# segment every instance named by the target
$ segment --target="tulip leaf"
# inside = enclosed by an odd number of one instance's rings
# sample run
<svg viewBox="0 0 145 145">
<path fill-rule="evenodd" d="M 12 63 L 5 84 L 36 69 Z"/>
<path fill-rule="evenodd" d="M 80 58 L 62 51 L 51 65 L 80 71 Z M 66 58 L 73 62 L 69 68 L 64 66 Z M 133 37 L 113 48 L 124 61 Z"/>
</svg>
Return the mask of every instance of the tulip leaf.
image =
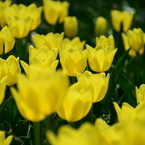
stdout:
<svg viewBox="0 0 145 145">
<path fill-rule="evenodd" d="M 122 75 L 121 75 L 119 79 L 119 84 L 123 91 L 124 91 L 125 95 L 125 100 L 122 100 L 126 102 L 127 102 L 133 106 L 135 107 L 136 105 L 135 90 L 135 86 L 134 85 L 126 76 Z"/>
</svg>

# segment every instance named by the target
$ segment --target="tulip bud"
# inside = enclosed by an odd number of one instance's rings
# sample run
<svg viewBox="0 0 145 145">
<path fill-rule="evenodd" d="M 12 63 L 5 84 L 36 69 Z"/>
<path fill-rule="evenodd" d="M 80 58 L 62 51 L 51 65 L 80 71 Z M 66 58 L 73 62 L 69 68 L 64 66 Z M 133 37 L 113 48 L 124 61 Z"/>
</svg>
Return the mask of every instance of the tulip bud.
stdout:
<svg viewBox="0 0 145 145">
<path fill-rule="evenodd" d="M 141 87 L 137 88 L 138 87 L 135 88 L 136 94 L 137 103 L 140 103 L 145 101 L 145 84 L 143 84 L 139 86 Z"/>
<path fill-rule="evenodd" d="M 95 24 L 95 35 L 98 37 L 102 35 L 105 35 L 106 37 L 107 33 L 107 21 L 103 16 L 102 18 L 101 16 L 97 18 Z"/>
<path fill-rule="evenodd" d="M 5 136 L 5 132 L 4 131 L 0 131 L 0 144 L 3 145 L 10 145 L 12 141 L 13 137 L 12 135 L 11 135 L 6 138 Z"/>
<path fill-rule="evenodd" d="M 78 22 L 77 18 L 73 16 L 74 17 L 67 16 L 64 21 L 64 31 L 65 35 L 69 38 L 71 38 L 75 37 L 78 33 Z"/>
</svg>

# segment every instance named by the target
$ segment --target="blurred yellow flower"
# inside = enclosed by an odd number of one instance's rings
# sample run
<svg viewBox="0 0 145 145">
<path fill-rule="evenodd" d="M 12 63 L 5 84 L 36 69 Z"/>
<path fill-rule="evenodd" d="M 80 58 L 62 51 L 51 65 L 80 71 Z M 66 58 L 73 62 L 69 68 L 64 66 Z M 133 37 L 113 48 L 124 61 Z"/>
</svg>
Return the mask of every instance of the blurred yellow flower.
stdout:
<svg viewBox="0 0 145 145">
<path fill-rule="evenodd" d="M 130 29 L 131 25 L 133 20 L 134 12 L 123 11 L 113 10 L 111 12 L 111 17 L 113 28 L 118 32 L 120 32 L 121 30 L 121 24 L 122 26 L 122 31 L 124 31 L 125 32 Z"/>
<path fill-rule="evenodd" d="M 61 49 L 59 53 L 60 55 L 60 62 L 62 66 L 62 67 L 69 76 L 76 76 L 76 72 L 80 73 L 84 71 L 86 67 L 87 63 L 87 54 L 88 50 L 87 49 L 83 50 L 75 50 L 71 49 L 69 50 Z"/>
<path fill-rule="evenodd" d="M 64 27 L 63 25 L 64 29 L 64 34 L 67 36 L 65 37 L 71 38 L 75 38 L 73 37 L 77 36 L 78 32 L 78 21 L 76 17 L 74 16 L 67 16 L 64 20 Z"/>
<path fill-rule="evenodd" d="M 89 85 L 85 87 L 79 82 L 76 83 L 70 86 L 70 88 L 69 88 L 65 98 L 61 105 L 60 106 L 57 110 L 57 113 L 61 118 L 70 122 L 74 122 L 79 120 L 86 116 L 87 114 L 90 110 L 92 106 L 93 94 L 91 87 Z"/>
<path fill-rule="evenodd" d="M 13 49 L 15 41 L 14 37 L 11 30 L 6 26 L 5 27 L 4 26 L 0 32 L 0 54 L 4 54 L 7 53 Z"/>
<path fill-rule="evenodd" d="M 95 22 L 95 26 L 94 30 L 95 32 L 95 36 L 100 37 L 101 35 L 105 35 L 106 37 L 108 29 L 107 26 L 108 28 L 108 24 L 106 23 L 108 23 L 106 19 L 103 17 L 101 16 L 97 18 Z"/>
<path fill-rule="evenodd" d="M 81 50 L 85 49 L 84 48 L 85 41 L 81 41 L 79 37 L 76 37 L 71 40 L 67 38 L 65 38 L 63 39 L 61 48 L 64 49 L 68 50 L 71 49 L 78 50 L 76 49 Z"/>
<path fill-rule="evenodd" d="M 11 137 L 11 135 L 6 138 L 5 137 L 5 132 L 4 131 L 0 131 L 0 145 L 10 145 L 12 141 L 13 137 L 12 135 Z"/>
<path fill-rule="evenodd" d="M 135 87 L 136 95 L 137 103 L 141 103 L 141 102 L 145 101 L 145 84 L 142 84 L 142 86 L 141 84 L 139 88 Z"/>
<path fill-rule="evenodd" d="M 13 96 L 16 102 L 18 108 L 22 116 L 27 119 L 31 121 L 35 122 L 43 120 L 46 116 L 56 112 L 57 109 L 61 104 L 64 100 L 65 94 L 68 88 L 69 83 L 67 75 L 63 72 L 62 71 L 58 71 L 53 73 L 49 73 L 51 72 L 44 70 L 41 69 L 41 72 L 43 73 L 39 73 L 35 74 L 35 77 L 31 79 L 31 80 L 24 75 L 22 75 L 22 74 L 18 76 L 17 84 L 18 90 L 12 87 L 11 90 Z"/>
<path fill-rule="evenodd" d="M 114 57 L 114 56 L 116 53 L 117 49 L 115 49 L 114 45 L 114 41 L 113 36 L 109 36 L 107 39 L 105 36 L 99 36 L 101 37 L 96 39 L 96 43 L 97 43 L 95 48 L 90 47 L 92 46 L 86 45 L 86 46 L 89 51 L 88 56 L 88 62 L 91 69 L 96 72 L 102 72 L 107 71 L 110 67 L 113 61 Z"/>
<path fill-rule="evenodd" d="M 61 23 L 63 22 L 65 18 L 68 14 L 69 3 L 66 1 L 60 2 L 62 1 L 47 0 L 43 0 L 43 5 L 44 15 L 46 20 L 49 24 L 54 25 L 58 22 Z"/>
<path fill-rule="evenodd" d="M 110 76 L 108 73 L 107 77 L 105 73 L 95 74 L 90 73 L 92 72 L 86 71 L 83 73 L 78 75 L 78 77 L 77 77 L 79 82 L 80 82 L 84 85 L 88 85 L 90 82 L 90 86 L 91 86 L 94 93 L 93 98 L 93 103 L 101 101 L 105 96 L 106 93 L 108 88 L 109 80 Z"/>
<path fill-rule="evenodd" d="M 4 27 L 6 23 L 4 19 L 5 15 L 4 17 L 5 14 L 4 12 L 9 6 L 10 8 L 10 6 L 12 2 L 11 0 L 6 0 L 3 2 L 4 1 L 0 1 L 0 23 L 1 27 Z"/>
<path fill-rule="evenodd" d="M 136 52 L 140 52 L 138 53 L 143 54 L 144 52 L 144 36 L 143 32 L 141 28 L 135 28 L 132 30 L 128 30 L 125 35 L 125 33 L 122 33 L 122 37 L 124 45 L 125 50 L 129 50 L 127 49 L 131 48 L 129 52 L 129 55 L 134 56 L 132 57 L 136 56 Z"/>
<path fill-rule="evenodd" d="M 3 77 L 0 81 L 0 105 L 1 105 L 3 100 L 5 96 L 5 93 L 7 81 L 7 77 Z"/>
<path fill-rule="evenodd" d="M 57 135 L 56 135 L 51 131 L 47 131 L 46 134 L 47 138 L 50 142 L 53 145 L 66 145 L 64 144 L 71 145 L 96 145 L 96 143 L 97 143 L 93 133 L 93 127 L 95 127 L 91 124 L 87 122 L 87 123 L 82 124 L 78 129 L 75 129 L 69 126 L 63 126 L 59 128 Z"/>
<path fill-rule="evenodd" d="M 37 49 L 42 46 L 44 45 L 48 47 L 50 49 L 56 49 L 57 47 L 57 49 L 61 46 L 64 35 L 63 31 L 61 34 L 57 33 L 55 33 L 55 34 L 51 32 L 45 35 L 41 35 L 37 34 L 32 36 L 33 42 L 34 40 L 34 44 Z"/>
<path fill-rule="evenodd" d="M 17 75 L 20 74 L 21 71 L 19 63 L 19 58 L 16 58 L 12 55 L 11 55 L 5 60 L 0 58 L 0 63 L 2 67 L 2 77 L 7 76 L 7 85 L 10 86 L 15 84 L 17 79 Z"/>
</svg>

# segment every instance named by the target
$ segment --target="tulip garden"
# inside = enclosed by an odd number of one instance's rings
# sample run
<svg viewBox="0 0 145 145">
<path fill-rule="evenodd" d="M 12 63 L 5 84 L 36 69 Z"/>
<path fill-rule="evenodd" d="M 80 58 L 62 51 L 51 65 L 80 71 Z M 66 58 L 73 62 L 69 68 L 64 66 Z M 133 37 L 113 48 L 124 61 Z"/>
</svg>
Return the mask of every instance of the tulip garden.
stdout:
<svg viewBox="0 0 145 145">
<path fill-rule="evenodd" d="M 66 0 L 68 1 L 58 0 L 24 0 L 0 0 L 0 145 L 138 145 L 145 145 L 145 55 L 144 51 L 145 39 L 145 13 L 144 2 L 140 0 L 136 1 L 117 1 L 111 0 L 106 2 L 105 0 L 88 1 Z"/>
</svg>

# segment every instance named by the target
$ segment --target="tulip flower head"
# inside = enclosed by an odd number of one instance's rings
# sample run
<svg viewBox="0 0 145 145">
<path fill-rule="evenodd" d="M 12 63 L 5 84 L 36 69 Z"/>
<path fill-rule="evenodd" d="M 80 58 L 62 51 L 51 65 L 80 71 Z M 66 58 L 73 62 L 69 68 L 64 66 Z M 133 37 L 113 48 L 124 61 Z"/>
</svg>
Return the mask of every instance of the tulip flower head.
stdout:
<svg viewBox="0 0 145 145">
<path fill-rule="evenodd" d="M 84 85 L 88 85 L 88 82 L 92 88 L 93 92 L 94 92 L 93 99 L 93 103 L 101 101 L 105 96 L 106 93 L 108 88 L 109 80 L 110 76 L 109 78 L 109 73 L 106 77 L 106 74 L 102 72 L 103 73 L 97 74 L 92 74 L 91 72 L 87 71 L 83 72 L 83 73 L 78 75 L 78 77 L 77 77 L 79 82 L 80 82 Z"/>
<path fill-rule="evenodd" d="M 77 36 L 78 32 L 78 21 L 76 17 L 74 16 L 70 17 L 72 16 L 67 16 L 64 21 L 64 34 L 67 36 L 65 37 L 71 38 L 75 38 L 73 37 Z"/>
<path fill-rule="evenodd" d="M 144 52 L 144 35 L 142 29 L 138 28 L 134 28 L 133 30 L 128 30 L 125 35 L 125 33 L 122 33 L 123 42 L 124 44 L 125 50 L 129 50 L 127 49 L 131 48 L 129 52 L 129 55 L 133 56 L 134 57 L 135 57 L 137 52 L 139 52 L 139 54 L 143 54 Z"/>
<path fill-rule="evenodd" d="M 91 69 L 96 72 L 102 72 L 107 71 L 110 67 L 113 61 L 115 54 L 117 50 L 117 49 L 114 48 L 114 41 L 111 40 L 113 40 L 111 36 L 110 38 L 109 36 L 108 41 L 105 36 L 100 36 L 99 40 L 98 38 L 97 40 L 97 44 L 95 48 L 90 47 L 92 46 L 86 45 L 86 46 L 89 51 L 88 56 L 88 62 Z"/>
<path fill-rule="evenodd" d="M 4 77 L 0 80 L 0 105 L 1 105 L 3 100 L 5 96 L 5 93 L 7 81 L 7 77 L 8 76 Z"/>
<path fill-rule="evenodd" d="M 48 47 L 50 49 L 56 49 L 57 47 L 57 49 L 61 46 L 64 35 L 63 31 L 61 34 L 57 33 L 55 33 L 55 34 L 51 32 L 45 35 L 41 35 L 37 34 L 33 36 L 32 37 L 32 38 L 34 42 L 34 44 L 37 49 L 42 46 L 44 45 Z"/>
<path fill-rule="evenodd" d="M 84 71 L 86 67 L 87 63 L 87 54 L 88 50 L 87 49 L 83 50 L 75 50 L 71 49 L 69 50 L 61 49 L 59 53 L 60 55 L 60 62 L 62 66 L 62 67 L 69 76 L 76 76 L 77 71 L 79 73 L 80 73 Z"/>
<path fill-rule="evenodd" d="M 89 85 L 85 87 L 79 82 L 78 82 L 74 84 L 69 88 L 64 101 L 63 102 L 57 110 L 58 115 L 63 119 L 64 119 L 70 122 L 74 122 L 79 120 L 86 116 L 87 114 L 90 110 L 92 105 L 93 95 L 91 87 Z"/>
<path fill-rule="evenodd" d="M 65 18 L 68 14 L 69 3 L 66 1 L 60 2 L 62 1 L 47 0 L 43 0 L 43 3 L 44 15 L 47 22 L 52 25 L 56 25 L 57 21 L 58 23 L 62 23 L 63 22 Z"/>
<path fill-rule="evenodd" d="M 118 32 L 120 32 L 121 30 L 121 24 L 122 26 L 122 31 L 124 31 L 125 32 L 130 29 L 131 25 L 133 20 L 134 12 L 123 11 L 113 10 L 111 12 L 111 17 L 113 28 Z"/>
<path fill-rule="evenodd" d="M 48 70 L 41 69 L 41 71 L 37 72 L 35 72 L 35 76 L 31 79 L 28 78 L 24 75 L 19 75 L 17 82 L 18 90 L 12 87 L 11 90 L 13 96 L 15 100 L 17 105 L 20 112 L 23 117 L 34 122 L 40 121 L 44 119 L 46 116 L 56 112 L 57 108 L 60 106 L 63 101 L 69 84 L 68 79 L 65 73 L 61 71 L 53 72 L 53 73 L 48 71 Z"/>
<path fill-rule="evenodd" d="M 107 26 L 108 28 L 107 20 L 103 17 L 101 16 L 96 19 L 94 31 L 95 31 L 95 36 L 100 37 L 101 35 L 105 35 L 106 37 L 107 33 L 107 29 L 108 31 Z"/>
</svg>

